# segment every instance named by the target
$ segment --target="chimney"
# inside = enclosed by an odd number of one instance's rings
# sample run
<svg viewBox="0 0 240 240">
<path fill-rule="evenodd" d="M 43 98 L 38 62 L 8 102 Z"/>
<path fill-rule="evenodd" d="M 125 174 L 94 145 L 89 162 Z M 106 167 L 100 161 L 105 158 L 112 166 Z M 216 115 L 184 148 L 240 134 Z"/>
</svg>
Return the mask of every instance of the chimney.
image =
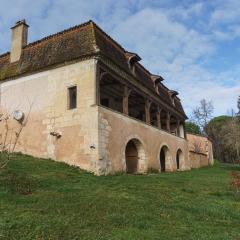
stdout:
<svg viewBox="0 0 240 240">
<path fill-rule="evenodd" d="M 21 20 L 21 21 L 16 22 L 15 26 L 12 27 L 12 37 L 11 48 L 10 61 L 11 63 L 19 61 L 20 57 L 21 57 L 22 49 L 26 44 L 27 46 L 28 28 L 29 26 L 27 25 L 25 20 Z"/>
</svg>

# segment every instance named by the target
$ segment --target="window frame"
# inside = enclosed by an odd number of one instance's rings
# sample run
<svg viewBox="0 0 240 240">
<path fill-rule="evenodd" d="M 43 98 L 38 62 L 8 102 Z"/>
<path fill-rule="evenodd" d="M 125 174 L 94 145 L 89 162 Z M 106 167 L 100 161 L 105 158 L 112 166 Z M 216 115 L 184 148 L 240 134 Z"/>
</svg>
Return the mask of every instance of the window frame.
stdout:
<svg viewBox="0 0 240 240">
<path fill-rule="evenodd" d="M 72 110 L 77 109 L 77 97 L 78 99 L 77 94 L 78 96 L 77 91 L 77 85 L 71 85 L 67 87 L 67 110 Z M 75 103 L 73 104 L 71 104 L 72 99 L 71 94 L 71 89 L 75 89 L 76 92 L 75 93 L 76 97 L 75 95 Z"/>
</svg>

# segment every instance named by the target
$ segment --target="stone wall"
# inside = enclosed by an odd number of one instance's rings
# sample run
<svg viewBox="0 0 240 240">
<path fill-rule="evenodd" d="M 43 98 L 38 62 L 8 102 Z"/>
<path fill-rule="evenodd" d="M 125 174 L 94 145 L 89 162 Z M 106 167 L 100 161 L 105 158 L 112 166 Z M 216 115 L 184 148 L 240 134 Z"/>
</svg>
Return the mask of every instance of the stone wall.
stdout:
<svg viewBox="0 0 240 240">
<path fill-rule="evenodd" d="M 188 156 L 188 142 L 183 138 L 177 137 L 171 134 L 142 122 L 113 111 L 103 107 L 99 107 L 99 127 L 100 139 L 99 143 L 100 151 L 100 163 L 101 161 L 99 172 L 109 173 L 119 171 L 126 172 L 125 150 L 127 143 L 132 139 L 138 140 L 141 144 L 141 149 L 139 159 L 141 160 L 139 172 L 145 172 L 149 169 L 160 169 L 160 151 L 163 146 L 167 146 L 169 153 L 167 156 L 166 167 L 166 171 L 174 171 L 177 169 L 176 162 L 176 154 L 179 149 L 182 151 L 183 155 L 180 162 L 180 170 L 187 170 L 191 168 Z"/>
<path fill-rule="evenodd" d="M 189 156 L 191 163 L 191 168 L 199 168 L 204 167 L 209 165 L 208 158 L 206 154 L 196 153 L 191 151 L 189 152 Z"/>
<path fill-rule="evenodd" d="M 69 164 L 78 166 L 91 171 L 95 171 L 98 157 L 98 113 L 96 103 L 96 60 L 93 59 L 80 62 L 24 77 L 2 83 L 1 86 L 1 111 L 12 113 L 15 110 L 22 110 L 25 114 L 25 120 L 29 113 L 28 121 L 21 134 L 16 149 L 18 151 L 38 157 L 51 158 L 59 161 L 63 161 Z M 72 110 L 68 110 L 67 105 L 67 88 L 74 85 L 77 86 L 77 108 Z M 10 126 L 15 129 L 19 128 L 19 124 L 14 120 L 10 119 Z M 50 132 L 57 132 L 63 135 L 59 138 L 51 135 Z M 1 124 L 1 133 L 4 132 L 5 127 Z"/>
<path fill-rule="evenodd" d="M 121 171 L 126 171 L 126 167 L 125 150 L 128 143 L 131 139 L 136 146 L 138 154 L 138 165 L 137 169 L 138 173 L 143 173 L 151 169 L 160 169 L 160 150 L 164 149 L 166 158 L 165 165 L 166 171 L 173 171 L 177 170 L 177 152 L 181 153 L 178 158 L 180 161 L 179 170 L 187 170 L 195 166 L 202 166 L 208 163 L 213 164 L 211 141 L 206 142 L 206 139 L 188 135 L 189 145 L 186 139 L 175 136 L 165 131 L 104 107 L 97 106 L 96 79 L 96 60 L 92 59 L 70 64 L 39 73 L 0 83 L 0 102 L 1 112 L 7 112 L 11 115 L 14 110 L 21 110 L 25 115 L 26 125 L 22 131 L 15 150 L 38 157 L 49 158 L 67 163 L 98 174 L 106 174 Z M 196 139 L 200 139 L 204 151 L 208 150 L 202 154 L 207 155 L 207 161 L 203 158 L 196 160 L 196 164 L 191 161 L 196 156 L 190 153 L 188 149 L 194 152 L 192 148 Z M 70 110 L 67 107 L 68 103 L 67 92 L 70 86 L 77 86 L 77 108 Z M 11 117 L 9 120 L 9 127 L 10 131 L 7 140 L 10 144 L 15 137 L 15 131 L 19 129 L 21 125 Z M 6 128 L 2 122 L 0 122 L 0 141 L 3 141 Z M 59 133 L 61 137 L 54 136 L 50 133 Z"/>
<path fill-rule="evenodd" d="M 206 137 L 198 135 L 190 134 L 188 132 L 187 137 L 189 148 L 189 156 L 191 163 L 191 167 L 194 168 L 198 168 L 210 165 L 213 165 L 214 161 L 213 157 L 213 153 L 212 144 L 210 140 Z"/>
</svg>

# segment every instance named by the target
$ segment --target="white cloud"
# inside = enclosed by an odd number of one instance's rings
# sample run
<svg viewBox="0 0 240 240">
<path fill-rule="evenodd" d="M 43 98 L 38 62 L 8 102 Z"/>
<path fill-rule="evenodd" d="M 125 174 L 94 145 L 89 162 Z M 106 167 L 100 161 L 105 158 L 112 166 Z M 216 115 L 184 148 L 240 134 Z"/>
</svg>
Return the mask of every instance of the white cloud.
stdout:
<svg viewBox="0 0 240 240">
<path fill-rule="evenodd" d="M 220 80 L 220 74 L 216 76 L 208 71 L 199 63 L 199 59 L 209 57 L 215 52 L 215 47 L 210 37 L 201 34 L 194 30 L 188 28 L 183 25 L 172 20 L 160 10 L 144 9 L 120 23 L 113 33 L 116 38 L 125 46 L 130 47 L 129 51 L 136 51 L 143 57 L 143 61 L 153 73 L 163 74 L 166 79 L 167 85 L 178 90 L 188 113 L 190 113 L 192 108 L 203 98 L 213 100 L 216 114 L 225 114 L 227 109 L 235 107 L 234 99 L 237 97 L 237 91 L 240 91 L 240 87 L 228 87 L 223 85 Z M 230 72 L 225 72 L 224 77 L 230 75 Z M 222 103 L 224 95 L 224 104 Z"/>
<path fill-rule="evenodd" d="M 184 104 L 186 111 L 190 114 L 193 108 L 199 103 L 202 98 L 213 101 L 213 103 L 215 110 L 215 115 L 226 114 L 227 110 L 232 109 L 236 109 L 237 96 L 240 94 L 240 77 L 233 76 L 236 75 L 240 76 L 240 69 L 231 69 L 231 71 L 223 72 L 219 75 L 215 75 L 198 66 L 189 66 L 188 68 L 172 76 L 172 79 L 179 79 L 179 81 L 169 81 L 170 86 L 177 89 L 181 94 L 182 100 Z M 232 84 L 228 85 L 230 81 Z"/>
<path fill-rule="evenodd" d="M 189 1 L 185 4 L 168 0 L 159 1 L 155 0 L 123 0 L 119 1 L 109 0 L 94 0 L 90 1 L 80 0 L 48 0 L 36 1 L 24 0 L 20 1 L 14 0 L 7 0 L 1 5 L 0 14 L 0 52 L 8 50 L 10 46 L 10 28 L 16 20 L 26 18 L 30 25 L 30 41 L 32 41 L 88 20 L 93 19 L 128 50 L 137 52 L 142 58 L 145 66 L 154 73 L 163 75 L 166 80 L 166 85 L 179 91 L 188 114 L 202 97 L 213 100 L 216 114 L 225 114 L 227 109 L 235 107 L 237 97 L 240 93 L 240 68 L 235 64 L 229 70 L 222 69 L 217 72 L 206 67 L 206 63 L 215 58 L 219 41 L 230 41 L 240 36 L 239 22 L 240 18 L 240 0 L 217 0 L 213 2 L 195 1 Z"/>
<path fill-rule="evenodd" d="M 219 24 L 223 24 L 239 21 L 240 13 L 240 4 L 239 0 L 229 0 L 225 1 L 221 0 L 216 1 L 217 4 L 215 10 L 211 13 L 210 20 L 211 24 L 215 24 L 215 25 Z"/>
<path fill-rule="evenodd" d="M 177 6 L 173 8 L 168 9 L 164 9 L 164 13 L 166 13 L 170 18 L 175 19 L 180 19 L 187 20 L 194 16 L 199 16 L 203 10 L 204 6 L 205 5 L 201 2 L 199 2 L 192 4 L 187 7 L 183 7 Z"/>
<path fill-rule="evenodd" d="M 121 23 L 114 29 L 113 34 L 121 43 L 131 48 L 130 50 L 137 52 L 144 55 L 145 60 L 149 65 L 153 58 L 157 58 L 163 61 L 172 62 L 181 62 L 182 65 L 191 63 L 203 55 L 208 55 L 214 52 L 214 46 L 207 37 L 200 34 L 192 29 L 188 29 L 183 25 L 168 18 L 168 16 L 162 10 L 144 9 L 131 16 Z"/>
</svg>

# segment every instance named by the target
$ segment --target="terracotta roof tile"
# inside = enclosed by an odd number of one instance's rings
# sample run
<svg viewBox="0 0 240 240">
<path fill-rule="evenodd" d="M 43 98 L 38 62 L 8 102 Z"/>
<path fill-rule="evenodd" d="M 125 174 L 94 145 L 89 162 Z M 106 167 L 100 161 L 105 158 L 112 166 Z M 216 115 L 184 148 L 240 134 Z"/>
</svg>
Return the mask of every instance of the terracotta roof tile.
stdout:
<svg viewBox="0 0 240 240">
<path fill-rule="evenodd" d="M 60 64 L 74 60 L 79 59 L 99 53 L 104 55 L 117 64 L 130 74 L 133 74 L 128 64 L 128 52 L 119 44 L 115 41 L 93 22 L 89 21 L 80 25 L 76 26 L 55 34 L 49 36 L 35 42 L 31 43 L 24 47 L 20 60 L 15 63 L 10 63 L 10 52 L 0 55 L 0 81 L 13 78 L 19 75 L 27 74 L 43 70 L 55 65 Z M 155 92 L 150 72 L 139 63 L 135 63 L 135 77 L 145 86 Z M 166 102 L 171 103 L 168 92 L 168 89 L 162 84 L 163 88 L 160 88 L 160 97 Z M 177 100 L 177 108 L 185 115 L 181 104 L 179 100 Z"/>
<path fill-rule="evenodd" d="M 62 63 L 83 57 L 85 56 L 94 54 L 96 52 L 96 48 L 94 46 L 94 38 L 92 29 L 90 24 L 85 24 L 54 35 L 48 37 L 33 43 L 28 44 L 23 50 L 21 57 L 19 61 L 15 63 L 10 63 L 9 59 L 10 55 L 9 53 L 0 57 L 0 80 L 11 78 L 24 74 L 38 71 L 46 68 L 50 66 Z"/>
</svg>

